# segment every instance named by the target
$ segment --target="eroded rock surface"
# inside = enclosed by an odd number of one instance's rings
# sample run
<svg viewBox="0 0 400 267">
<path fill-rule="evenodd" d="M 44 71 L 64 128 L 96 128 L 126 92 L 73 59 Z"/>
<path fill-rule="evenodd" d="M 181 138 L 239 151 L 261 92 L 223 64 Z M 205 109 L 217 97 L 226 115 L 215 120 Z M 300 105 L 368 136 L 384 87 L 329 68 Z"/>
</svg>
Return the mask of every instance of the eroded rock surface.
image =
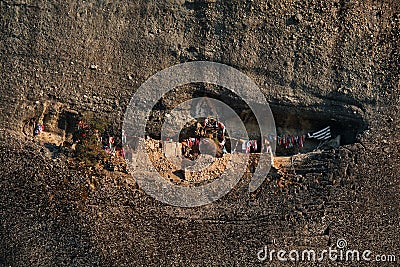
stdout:
<svg viewBox="0 0 400 267">
<path fill-rule="evenodd" d="M 399 145 L 399 85 L 400 9 L 398 1 L 225 1 L 81 1 L 6 1 L 0 0 L 1 112 L 0 145 L 2 176 L 0 183 L 0 266 L 199 266 L 260 266 L 256 253 L 275 238 L 276 242 L 271 248 L 287 250 L 305 248 L 322 250 L 335 245 L 337 239 L 345 238 L 352 249 L 370 249 L 376 254 L 396 254 L 400 261 L 399 240 Z M 210 60 L 233 66 L 252 78 L 265 95 L 284 129 L 298 116 L 300 125 L 306 125 L 307 121 L 339 121 L 338 127 L 357 128 L 353 139 L 343 146 L 306 159 L 302 164 L 294 162 L 295 170 L 285 170 L 285 176 L 272 170 L 263 184 L 253 195 L 248 192 L 249 173 L 225 198 L 206 206 L 190 209 L 167 206 L 148 196 L 122 174 L 106 178 L 101 176 L 93 178 L 81 169 L 72 168 L 68 161 L 53 159 L 47 148 L 31 139 L 29 131 L 32 120 L 47 118 L 53 133 L 64 138 L 68 131 L 51 122 L 71 113 L 91 111 L 99 118 L 106 118 L 120 125 L 126 108 L 136 89 L 147 79 L 158 71 L 178 63 L 195 60 Z M 162 104 L 168 108 L 180 99 L 193 97 L 192 91 L 188 90 L 167 98 Z M 226 101 L 234 106 L 239 102 L 227 96 Z M 164 113 L 161 109 L 154 119 L 159 120 Z M 206 88 L 212 97 L 214 88 Z M 275 260 L 275 266 L 286 265 Z M 297 266 L 310 266 L 306 261 Z M 324 266 L 337 264 L 328 261 Z"/>
</svg>

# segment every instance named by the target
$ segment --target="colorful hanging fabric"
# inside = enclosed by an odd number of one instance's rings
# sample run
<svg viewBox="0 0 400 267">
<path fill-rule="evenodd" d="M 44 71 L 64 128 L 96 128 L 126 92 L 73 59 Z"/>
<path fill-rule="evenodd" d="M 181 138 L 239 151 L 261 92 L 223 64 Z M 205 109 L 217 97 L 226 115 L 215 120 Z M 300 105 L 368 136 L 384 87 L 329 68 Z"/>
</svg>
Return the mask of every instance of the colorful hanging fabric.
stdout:
<svg viewBox="0 0 400 267">
<path fill-rule="evenodd" d="M 283 135 L 285 136 L 278 136 L 276 137 L 277 145 L 282 146 L 286 149 L 290 148 L 297 147 L 301 148 L 304 147 L 304 143 L 306 138 L 306 135 L 302 135 L 290 136 Z"/>
<path fill-rule="evenodd" d="M 241 141 L 242 143 L 242 152 L 246 152 L 247 150 L 246 141 Z"/>
<path fill-rule="evenodd" d="M 257 144 L 257 140 L 253 140 L 253 148 L 254 152 L 256 152 L 258 148 Z"/>
</svg>

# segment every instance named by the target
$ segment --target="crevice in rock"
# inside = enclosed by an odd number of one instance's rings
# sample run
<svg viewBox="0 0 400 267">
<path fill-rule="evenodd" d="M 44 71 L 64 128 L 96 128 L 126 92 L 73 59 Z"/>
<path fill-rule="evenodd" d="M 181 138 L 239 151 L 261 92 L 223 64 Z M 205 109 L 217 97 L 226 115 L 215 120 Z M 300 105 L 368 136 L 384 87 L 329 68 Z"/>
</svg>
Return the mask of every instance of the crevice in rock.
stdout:
<svg viewBox="0 0 400 267">
<path fill-rule="evenodd" d="M 338 137 L 337 144 L 326 146 L 324 148 L 329 148 L 356 143 L 358 134 L 364 131 L 368 128 L 368 124 L 361 113 L 351 106 L 347 105 L 342 105 L 338 102 L 332 102 L 328 99 L 320 104 L 304 106 L 300 104 L 291 104 L 280 99 L 276 99 L 269 103 L 275 121 L 276 131 L 278 136 L 300 136 L 315 132 L 324 128 L 330 125 L 331 131 L 331 139 Z M 161 127 L 164 122 L 164 115 L 168 113 L 180 103 L 189 99 L 199 97 L 210 97 L 221 101 L 228 105 L 237 113 L 244 123 L 251 139 L 255 139 L 260 141 L 260 132 L 257 121 L 249 106 L 235 94 L 228 90 L 213 85 L 203 84 L 195 84 L 194 86 L 178 88 L 167 93 L 157 104 L 154 108 L 148 124 L 147 131 L 148 135 L 156 139 L 160 139 L 160 131 Z M 322 142 L 315 139 L 306 139 L 303 147 L 283 148 L 277 145 L 276 152 L 277 155 L 287 156 L 299 153 L 306 153 L 312 151 L 321 146 Z"/>
</svg>

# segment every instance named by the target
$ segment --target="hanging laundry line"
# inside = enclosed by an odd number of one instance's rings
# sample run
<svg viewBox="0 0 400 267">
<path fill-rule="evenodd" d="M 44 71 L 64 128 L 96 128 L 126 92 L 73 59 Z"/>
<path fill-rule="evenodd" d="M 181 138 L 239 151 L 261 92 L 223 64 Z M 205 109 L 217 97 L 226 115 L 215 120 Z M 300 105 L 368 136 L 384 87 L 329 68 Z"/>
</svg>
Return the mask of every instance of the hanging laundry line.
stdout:
<svg viewBox="0 0 400 267">
<path fill-rule="evenodd" d="M 300 136 L 277 136 L 277 144 L 281 146 L 283 146 L 287 149 L 288 148 L 292 148 L 296 146 L 300 148 L 301 148 L 304 146 L 304 142 L 306 138 L 306 135 L 302 135 Z"/>
<path fill-rule="evenodd" d="M 326 127 L 313 133 L 309 133 L 301 135 L 289 136 L 283 135 L 285 136 L 277 136 L 276 139 L 278 145 L 282 146 L 286 149 L 288 148 L 292 148 L 296 146 L 300 148 L 304 147 L 304 143 L 306 139 L 316 139 L 321 141 L 325 141 L 331 138 L 332 137 L 331 132 L 330 126 Z"/>
</svg>

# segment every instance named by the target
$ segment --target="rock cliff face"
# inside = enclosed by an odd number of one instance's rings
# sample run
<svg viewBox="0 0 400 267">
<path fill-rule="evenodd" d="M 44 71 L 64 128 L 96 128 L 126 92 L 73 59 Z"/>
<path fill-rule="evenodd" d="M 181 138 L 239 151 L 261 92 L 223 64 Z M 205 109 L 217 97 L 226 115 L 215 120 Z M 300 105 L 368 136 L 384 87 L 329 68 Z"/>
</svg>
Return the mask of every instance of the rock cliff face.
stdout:
<svg viewBox="0 0 400 267">
<path fill-rule="evenodd" d="M 322 250 L 334 245 L 338 238 L 345 238 L 352 249 L 370 249 L 376 254 L 397 254 L 399 261 L 399 146 L 400 6 L 397 1 L 360 1 L 350 0 L 316 1 L 251 1 L 169 0 L 164 3 L 157 1 L 0 1 L 1 112 L 0 145 L 2 176 L 0 188 L 0 266 L 57 265 L 79 266 L 218 265 L 258 266 L 257 251 L 274 239 L 278 242 L 274 249 L 312 248 Z M 273 172 L 254 196 L 246 192 L 249 176 L 225 198 L 210 205 L 194 209 L 182 209 L 162 205 L 128 183 L 108 180 L 99 176 L 95 189 L 87 189 L 91 176 L 69 167 L 68 162 L 51 160 L 44 147 L 30 140 L 31 121 L 43 120 L 53 134 L 65 138 L 79 113 L 92 112 L 96 118 L 108 120 L 120 125 L 129 100 L 142 83 L 158 71 L 176 64 L 196 60 L 216 61 L 235 67 L 253 79 L 265 95 L 275 116 L 278 131 L 291 133 L 300 128 L 314 129 L 323 124 L 331 124 L 343 137 L 343 147 L 306 160 L 297 173 L 290 172 L 286 178 Z M 234 96 L 218 94 L 215 88 L 202 85 L 193 90 L 187 87 L 172 93 L 162 101 L 163 105 L 155 116 L 157 120 L 180 99 L 199 95 L 218 96 L 244 114 L 247 109 Z"/>
</svg>

